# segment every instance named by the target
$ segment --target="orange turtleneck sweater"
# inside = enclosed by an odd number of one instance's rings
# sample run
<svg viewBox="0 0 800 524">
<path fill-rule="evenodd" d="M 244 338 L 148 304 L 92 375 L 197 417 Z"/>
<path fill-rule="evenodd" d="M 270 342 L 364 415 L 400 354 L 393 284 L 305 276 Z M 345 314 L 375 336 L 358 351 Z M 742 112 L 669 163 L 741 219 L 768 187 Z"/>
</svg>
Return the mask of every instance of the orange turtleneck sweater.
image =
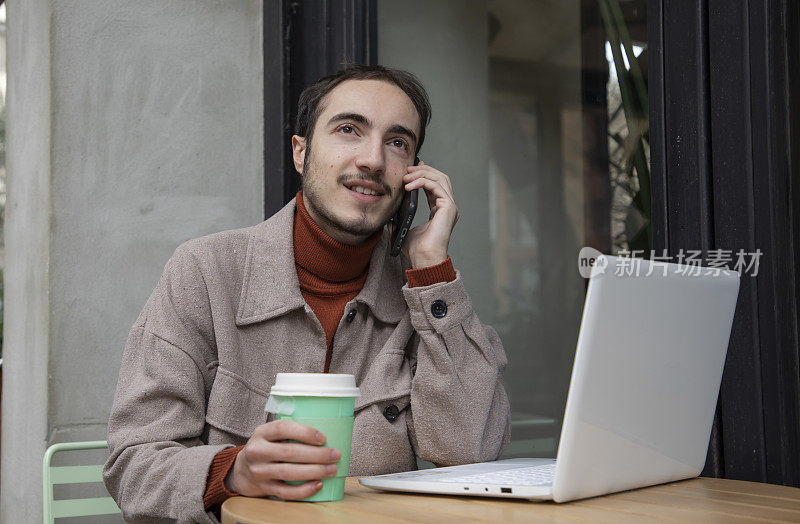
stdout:
<svg viewBox="0 0 800 524">
<path fill-rule="evenodd" d="M 381 231 L 376 232 L 361 244 L 353 246 L 341 243 L 328 235 L 314 222 L 304 205 L 301 191 L 296 196 L 296 207 L 293 238 L 295 264 L 302 296 L 319 320 L 325 332 L 327 349 L 324 371 L 329 371 L 333 341 L 336 329 L 343 315 L 346 304 L 358 294 L 365 282 L 373 249 L 381 237 Z M 204 497 L 205 508 L 209 509 L 238 494 L 225 489 L 224 480 L 235 462 L 236 456 L 243 446 L 224 449 L 215 456 L 210 467 Z M 431 267 L 406 270 L 406 276 L 410 287 L 431 285 L 436 283 L 453 281 L 457 277 L 449 256 L 444 262 Z"/>
</svg>

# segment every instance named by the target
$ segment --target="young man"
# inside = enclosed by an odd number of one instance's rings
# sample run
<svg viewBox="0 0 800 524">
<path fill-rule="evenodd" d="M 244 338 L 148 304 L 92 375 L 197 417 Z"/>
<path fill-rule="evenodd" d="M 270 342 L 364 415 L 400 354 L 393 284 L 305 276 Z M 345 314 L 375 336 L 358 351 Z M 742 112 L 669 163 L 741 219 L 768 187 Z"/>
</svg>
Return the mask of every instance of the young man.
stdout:
<svg viewBox="0 0 800 524">
<path fill-rule="evenodd" d="M 424 163 L 414 166 L 431 112 L 426 92 L 413 75 L 396 69 L 357 66 L 325 78 L 305 90 L 300 99 L 296 134 L 292 139 L 295 167 L 302 175 L 302 189 L 293 201 L 265 222 L 249 228 L 219 233 L 182 244 L 176 251 L 128 337 L 107 437 L 111 454 L 104 468 L 105 484 L 128 518 L 213 522 L 220 502 L 235 494 L 300 499 L 311 495 L 321 487 L 320 479 L 333 475 L 339 451 L 321 446 L 326 437 L 308 426 L 265 418 L 264 405 L 277 372 L 329 372 L 354 374 L 363 395 L 357 399 L 350 471 L 355 476 L 415 469 L 415 456 L 443 466 L 497 459 L 509 435 L 509 405 L 500 379 L 507 360 L 496 332 L 477 319 L 460 277 L 446 252 L 458 214 L 449 177 Z M 429 221 L 409 232 L 403 249 L 411 268 L 404 269 L 401 257 L 390 257 L 386 223 L 399 207 L 404 191 L 420 188 L 431 210 Z M 310 481 L 298 486 L 287 484 L 288 479 Z"/>
</svg>

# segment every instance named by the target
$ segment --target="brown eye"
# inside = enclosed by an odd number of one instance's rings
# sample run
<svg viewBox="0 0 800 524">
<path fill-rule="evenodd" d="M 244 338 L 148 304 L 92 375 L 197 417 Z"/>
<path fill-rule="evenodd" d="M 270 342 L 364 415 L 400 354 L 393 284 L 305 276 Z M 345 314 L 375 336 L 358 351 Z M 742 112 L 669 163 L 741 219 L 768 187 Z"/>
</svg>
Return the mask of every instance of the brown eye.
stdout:
<svg viewBox="0 0 800 524">
<path fill-rule="evenodd" d="M 407 144 L 403 141 L 399 139 L 395 139 L 390 143 L 396 147 L 402 148 L 403 149 L 407 149 Z"/>
<path fill-rule="evenodd" d="M 346 133 L 346 134 L 350 134 L 355 131 L 353 127 L 349 125 L 344 125 L 346 126 L 342 126 L 339 130 Z"/>
</svg>

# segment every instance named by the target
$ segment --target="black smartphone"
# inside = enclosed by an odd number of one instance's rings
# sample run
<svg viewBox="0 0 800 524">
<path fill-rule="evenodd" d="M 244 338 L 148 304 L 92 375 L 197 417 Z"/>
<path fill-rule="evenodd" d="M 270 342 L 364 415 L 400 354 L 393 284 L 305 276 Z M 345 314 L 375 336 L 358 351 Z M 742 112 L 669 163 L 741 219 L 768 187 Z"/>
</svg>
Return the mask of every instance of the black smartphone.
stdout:
<svg viewBox="0 0 800 524">
<path fill-rule="evenodd" d="M 400 207 L 397 212 L 390 221 L 393 223 L 393 233 L 392 246 L 390 252 L 390 256 L 397 256 L 401 253 L 402 245 L 414 219 L 418 204 L 418 188 L 411 191 L 406 191 L 401 203 Z M 415 167 L 419 162 L 419 158 L 415 157 Z"/>
</svg>

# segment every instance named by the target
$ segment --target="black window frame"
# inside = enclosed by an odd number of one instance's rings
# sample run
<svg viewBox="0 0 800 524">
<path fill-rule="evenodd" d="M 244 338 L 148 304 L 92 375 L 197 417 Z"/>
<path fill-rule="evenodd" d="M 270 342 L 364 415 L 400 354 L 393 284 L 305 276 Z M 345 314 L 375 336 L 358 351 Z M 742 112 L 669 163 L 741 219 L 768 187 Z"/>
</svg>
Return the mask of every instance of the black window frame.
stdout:
<svg viewBox="0 0 800 524">
<path fill-rule="evenodd" d="M 800 42 L 798 4 L 787 0 L 648 0 L 651 155 L 654 250 L 675 256 L 681 249 L 762 251 L 757 277 L 743 275 L 704 475 L 709 476 L 800 486 L 800 376 L 798 372 L 798 327 L 800 232 Z"/>
</svg>

